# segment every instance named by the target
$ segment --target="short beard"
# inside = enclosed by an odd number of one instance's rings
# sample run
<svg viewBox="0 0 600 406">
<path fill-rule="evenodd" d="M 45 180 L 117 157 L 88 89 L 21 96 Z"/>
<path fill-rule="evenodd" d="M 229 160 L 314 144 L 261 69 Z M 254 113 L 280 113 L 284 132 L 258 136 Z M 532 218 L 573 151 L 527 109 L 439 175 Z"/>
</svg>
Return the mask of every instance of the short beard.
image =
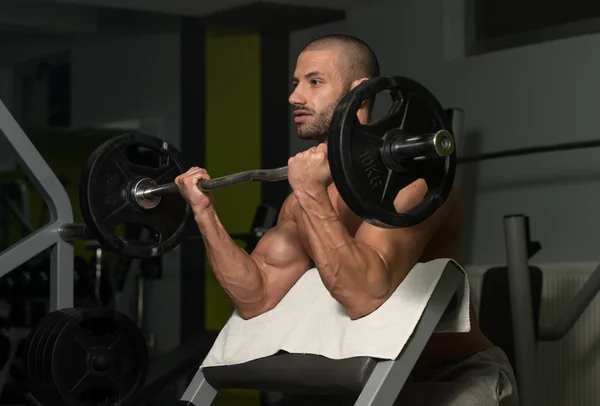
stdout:
<svg viewBox="0 0 600 406">
<path fill-rule="evenodd" d="M 313 122 L 303 124 L 297 127 L 297 132 L 300 139 L 305 140 L 315 140 L 319 142 L 325 142 L 328 136 L 332 117 L 339 101 L 339 100 L 329 105 L 319 112 L 313 115 Z"/>
</svg>

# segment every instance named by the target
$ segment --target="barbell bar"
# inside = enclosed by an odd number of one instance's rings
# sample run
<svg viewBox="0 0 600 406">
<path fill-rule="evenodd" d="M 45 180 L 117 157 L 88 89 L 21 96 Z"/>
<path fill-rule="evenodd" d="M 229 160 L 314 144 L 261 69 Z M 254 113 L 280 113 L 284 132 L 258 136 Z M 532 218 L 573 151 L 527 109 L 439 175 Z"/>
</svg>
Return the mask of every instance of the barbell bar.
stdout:
<svg viewBox="0 0 600 406">
<path fill-rule="evenodd" d="M 495 159 L 528 155 L 538 154 L 542 153 L 553 152 L 600 147 L 600 140 L 583 140 L 585 141 L 580 141 L 542 146 L 535 146 L 498 151 L 489 153 L 476 154 L 471 156 L 460 157 L 456 160 L 458 164 L 472 163 Z"/>
<path fill-rule="evenodd" d="M 427 159 L 450 156 L 455 150 L 455 141 L 453 136 L 448 130 L 440 130 L 433 135 L 417 136 L 407 140 L 401 137 L 395 139 L 390 146 L 390 154 L 395 163 L 400 165 L 404 162 L 411 159 Z M 268 182 L 274 182 L 286 180 L 288 176 L 288 166 L 278 168 L 250 170 L 209 180 L 201 180 L 198 184 L 198 188 L 202 191 L 208 192 L 255 181 Z M 143 178 L 138 181 L 132 190 L 132 197 L 141 208 L 146 209 L 152 208 L 159 204 L 161 196 L 179 193 L 179 189 L 174 182 L 161 185 L 154 185 L 153 179 Z"/>
<path fill-rule="evenodd" d="M 423 159 L 437 156 L 442 157 L 450 155 L 455 150 L 455 141 L 451 133 L 444 129 L 433 135 L 420 140 L 417 136 L 405 145 L 396 145 L 392 150 L 398 163 L 410 157 L 414 159 Z M 284 166 L 279 168 L 250 170 L 209 180 L 203 180 L 198 183 L 199 189 L 203 191 L 212 191 L 255 181 L 266 182 L 274 182 L 286 180 L 288 175 L 288 167 Z M 156 186 L 151 178 L 141 178 L 132 189 L 132 197 L 141 208 L 148 209 L 155 207 L 159 203 L 160 197 L 178 193 L 179 189 L 174 182 Z M 81 223 L 73 223 L 62 226 L 58 231 L 62 239 L 69 242 L 88 238 L 85 225 Z"/>
</svg>

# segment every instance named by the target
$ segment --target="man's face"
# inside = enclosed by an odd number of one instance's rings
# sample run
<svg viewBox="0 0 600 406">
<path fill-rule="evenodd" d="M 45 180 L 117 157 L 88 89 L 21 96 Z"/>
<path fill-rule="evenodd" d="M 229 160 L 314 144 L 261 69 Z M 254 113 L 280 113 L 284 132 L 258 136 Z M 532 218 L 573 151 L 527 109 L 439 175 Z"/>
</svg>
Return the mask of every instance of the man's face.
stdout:
<svg viewBox="0 0 600 406">
<path fill-rule="evenodd" d="M 339 101 L 347 91 L 344 79 L 337 64 L 340 52 L 333 50 L 319 50 L 317 51 L 306 51 L 302 53 L 298 57 L 293 79 L 294 90 L 288 99 L 293 108 L 294 120 L 299 137 L 305 140 L 315 140 L 323 143 L 326 139 L 332 115 Z"/>
</svg>

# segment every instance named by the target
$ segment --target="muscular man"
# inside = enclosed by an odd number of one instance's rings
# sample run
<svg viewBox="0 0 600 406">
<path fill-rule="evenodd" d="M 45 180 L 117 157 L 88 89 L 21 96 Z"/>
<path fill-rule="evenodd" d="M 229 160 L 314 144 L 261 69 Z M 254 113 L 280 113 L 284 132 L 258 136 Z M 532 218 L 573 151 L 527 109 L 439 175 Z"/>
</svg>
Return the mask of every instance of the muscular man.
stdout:
<svg viewBox="0 0 600 406">
<path fill-rule="evenodd" d="M 451 258 L 461 262 L 461 242 L 462 212 L 459 193 L 454 189 L 445 204 L 427 220 L 411 228 L 384 229 L 366 223 L 349 210 L 333 184 L 327 160 L 326 145 L 329 123 L 338 101 L 350 90 L 362 82 L 380 74 L 378 63 L 373 51 L 363 42 L 353 37 L 341 35 L 331 35 L 314 40 L 305 47 L 298 57 L 293 79 L 294 90 L 289 98 L 298 135 L 301 139 L 317 141 L 317 145 L 288 159 L 288 179 L 293 192 L 282 205 L 277 225 L 263 236 L 252 253 L 248 254 L 231 239 L 215 212 L 211 195 L 200 192 L 196 185 L 200 179 L 210 179 L 205 169 L 194 167 L 176 179 L 176 184 L 191 207 L 205 243 L 208 258 L 215 275 L 241 317 L 249 319 L 273 309 L 304 273 L 315 266 L 325 286 L 353 320 L 371 313 L 387 300 L 417 262 L 424 262 L 439 258 Z M 517 405 L 516 387 L 512 370 L 503 352 L 488 341 L 477 325 L 475 314 L 472 309 L 472 331 L 461 334 L 433 334 L 396 404 L 404 405 Z M 427 190 L 426 182 L 419 180 L 400 191 L 395 201 L 396 210 L 405 212 L 421 201 Z M 367 125 L 371 120 L 373 101 L 368 101 L 359 109 L 358 120 Z M 313 399 L 299 402 L 313 405 L 322 404 Z"/>
</svg>

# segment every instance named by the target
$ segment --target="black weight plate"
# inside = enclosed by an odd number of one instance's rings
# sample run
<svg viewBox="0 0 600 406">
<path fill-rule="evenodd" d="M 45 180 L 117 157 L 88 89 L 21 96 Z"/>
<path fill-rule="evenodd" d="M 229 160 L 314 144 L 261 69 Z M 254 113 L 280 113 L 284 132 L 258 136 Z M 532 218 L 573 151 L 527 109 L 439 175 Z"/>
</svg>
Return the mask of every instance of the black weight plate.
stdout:
<svg viewBox="0 0 600 406">
<path fill-rule="evenodd" d="M 60 313 L 55 311 L 48 314 L 37 324 L 36 330 L 26 352 L 28 360 L 24 361 L 27 368 L 28 379 L 31 385 L 31 391 L 33 395 L 38 401 L 43 402 L 46 400 L 46 394 L 44 390 L 43 374 L 42 371 L 44 367 L 43 362 L 40 357 L 41 352 L 46 344 L 46 338 L 49 332 L 61 317 Z"/>
<path fill-rule="evenodd" d="M 149 360 L 148 349 L 145 338 L 136 324 L 124 314 L 107 309 L 85 309 L 73 315 L 56 338 L 52 358 L 52 376 L 62 404 L 75 406 L 104 404 L 109 405 L 116 404 L 125 405 L 143 384 L 147 376 Z M 94 361 L 101 357 L 108 361 L 102 368 L 94 366 Z"/>
<path fill-rule="evenodd" d="M 50 313 L 40 320 L 32 329 L 29 333 L 25 343 L 23 352 L 24 356 L 24 363 L 27 375 L 33 386 L 36 386 L 36 376 L 35 372 L 37 367 L 36 356 L 37 347 L 41 337 L 44 333 L 47 325 L 53 321 L 54 313 Z"/>
<path fill-rule="evenodd" d="M 35 366 L 34 362 L 35 358 L 35 348 L 39 339 L 39 336 L 44 326 L 50 319 L 46 316 L 33 326 L 24 342 L 23 353 L 23 364 L 25 369 L 25 373 L 27 377 L 31 387 L 35 387 L 36 385 L 33 372 Z"/>
<path fill-rule="evenodd" d="M 50 320 L 46 325 L 43 332 L 40 336 L 36 350 L 35 372 L 38 385 L 34 394 L 37 400 L 41 400 L 44 405 L 53 405 L 50 401 L 52 392 L 51 382 L 48 382 L 47 378 L 49 366 L 43 356 L 43 355 L 47 348 L 52 346 L 51 339 L 52 332 L 60 328 L 68 318 L 68 314 L 75 311 L 75 309 L 70 308 L 54 311 L 47 316 Z"/>
<path fill-rule="evenodd" d="M 46 316 L 49 320 L 43 330 L 39 337 L 35 352 L 35 359 L 34 374 L 38 393 L 34 394 L 38 400 L 45 401 L 47 397 L 46 386 L 44 379 L 44 371 L 45 367 L 42 355 L 48 344 L 48 338 L 55 326 L 61 324 L 62 314 L 63 313 L 55 311 Z"/>
<path fill-rule="evenodd" d="M 62 309 L 55 312 L 57 315 L 55 319 L 55 322 L 52 327 L 47 329 L 48 332 L 44 340 L 46 344 L 45 344 L 39 357 L 40 361 L 39 361 L 43 366 L 40 372 L 41 374 L 40 379 L 44 400 L 49 405 L 55 404 L 58 405 L 62 404 L 62 400 L 56 389 L 52 373 L 52 358 L 51 356 L 55 346 L 56 338 L 68 322 L 72 316 L 78 312 L 78 310 L 73 308 L 66 309 Z"/>
<path fill-rule="evenodd" d="M 381 227 L 390 228 L 414 226 L 428 218 L 446 201 L 452 189 L 456 166 L 456 147 L 452 154 L 443 158 L 405 161 L 400 169 L 386 160 L 383 151 L 385 143 L 384 137 L 389 130 L 399 129 L 406 138 L 432 134 L 440 130 L 451 131 L 451 126 L 444 110 L 437 99 L 422 85 L 410 79 L 397 76 L 382 76 L 363 82 L 342 98 L 333 114 L 328 141 L 328 158 L 334 183 L 342 198 L 351 210 L 368 223 Z M 387 116 L 371 124 L 360 124 L 356 115 L 362 102 L 384 91 L 391 92 L 394 103 Z M 428 192 L 421 203 L 406 213 L 396 213 L 393 203 L 399 191 L 419 178 L 424 179 L 428 187 Z"/>
<path fill-rule="evenodd" d="M 192 210 L 178 193 L 161 197 L 160 203 L 152 209 L 141 209 L 132 199 L 131 190 L 140 179 L 149 178 L 160 184 L 173 182 L 178 175 L 186 171 L 188 167 L 180 153 L 170 144 L 153 136 L 137 133 L 130 133 L 113 138 L 99 146 L 89 158 L 81 178 L 80 193 L 80 206 L 88 234 L 107 249 L 121 255 L 136 258 L 147 258 L 159 256 L 171 250 L 180 243 Z M 122 239 L 117 235 L 116 228 L 121 222 L 137 225 L 151 231 L 151 238 L 134 241 Z M 155 167 L 135 163 L 128 159 L 128 151 L 132 148 L 140 148 L 151 151 L 159 157 L 160 163 Z"/>
</svg>

